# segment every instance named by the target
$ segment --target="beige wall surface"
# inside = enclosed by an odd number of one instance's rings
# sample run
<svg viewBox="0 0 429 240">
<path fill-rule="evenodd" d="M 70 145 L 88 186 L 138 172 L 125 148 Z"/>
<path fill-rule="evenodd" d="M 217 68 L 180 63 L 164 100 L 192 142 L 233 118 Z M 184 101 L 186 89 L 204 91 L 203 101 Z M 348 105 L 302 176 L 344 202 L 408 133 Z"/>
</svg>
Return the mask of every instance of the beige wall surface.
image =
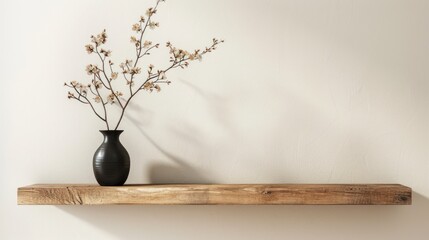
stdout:
<svg viewBox="0 0 429 240">
<path fill-rule="evenodd" d="M 94 56 L 88 56 L 83 47 L 89 40 L 89 36 L 106 28 L 109 36 L 108 45 L 117 64 L 134 54 L 130 42 L 131 26 L 155 1 L 19 1 L 0 1 L 0 99 L 0 121 L 2 129 L 0 136 L 0 239 L 251 239 L 429 239 L 429 1 L 365 0 L 360 1 L 304 0 L 247 1 L 243 0 L 171 0 L 161 4 L 156 19 L 161 23 L 158 30 L 148 32 L 147 39 L 163 44 L 150 59 L 142 61 L 142 67 L 152 62 L 159 66 L 165 66 L 168 52 L 163 43 L 169 40 L 178 46 L 188 49 L 206 46 L 214 36 L 227 40 L 215 52 L 192 64 L 189 69 L 167 74 L 172 83 L 159 93 L 142 93 L 132 104 L 121 128 L 125 130 L 121 139 L 131 156 L 133 166 L 127 183 L 399 183 L 413 187 L 413 206 L 79 206 L 16 206 L 16 187 L 37 183 L 95 183 L 92 171 L 92 156 L 102 139 L 98 130 L 105 128 L 87 106 L 67 100 L 63 81 L 88 81 L 84 66 L 97 61 Z"/>
</svg>

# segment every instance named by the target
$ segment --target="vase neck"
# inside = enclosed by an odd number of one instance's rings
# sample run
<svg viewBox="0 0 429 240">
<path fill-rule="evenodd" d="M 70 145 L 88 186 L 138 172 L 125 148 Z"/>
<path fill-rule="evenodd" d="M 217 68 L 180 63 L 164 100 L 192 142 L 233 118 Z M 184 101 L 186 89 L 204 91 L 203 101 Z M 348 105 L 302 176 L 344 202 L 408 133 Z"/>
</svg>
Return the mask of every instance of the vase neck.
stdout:
<svg viewBox="0 0 429 240">
<path fill-rule="evenodd" d="M 113 142 L 117 142 L 119 141 L 119 137 L 123 130 L 100 130 L 104 137 L 104 143 Z"/>
</svg>

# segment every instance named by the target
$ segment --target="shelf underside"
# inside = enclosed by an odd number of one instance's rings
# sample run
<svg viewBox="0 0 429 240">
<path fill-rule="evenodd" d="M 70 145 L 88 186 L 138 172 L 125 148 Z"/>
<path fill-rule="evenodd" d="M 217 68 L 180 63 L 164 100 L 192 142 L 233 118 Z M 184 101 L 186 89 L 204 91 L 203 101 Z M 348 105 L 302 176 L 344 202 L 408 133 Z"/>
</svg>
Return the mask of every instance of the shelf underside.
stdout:
<svg viewBox="0 0 429 240">
<path fill-rule="evenodd" d="M 18 205 L 147 205 L 267 205 L 410 205 L 412 201 L 412 188 L 397 184 L 160 184 L 154 185 L 148 184 L 105 187 L 96 185 L 74 184 L 39 184 L 18 188 Z"/>
</svg>

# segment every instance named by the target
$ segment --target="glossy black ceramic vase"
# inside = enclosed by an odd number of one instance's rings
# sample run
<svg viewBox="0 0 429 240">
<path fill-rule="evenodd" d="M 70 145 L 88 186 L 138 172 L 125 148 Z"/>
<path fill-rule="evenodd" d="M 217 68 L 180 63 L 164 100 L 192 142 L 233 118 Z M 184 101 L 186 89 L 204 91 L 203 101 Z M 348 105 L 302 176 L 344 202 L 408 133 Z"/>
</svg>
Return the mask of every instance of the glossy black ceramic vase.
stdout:
<svg viewBox="0 0 429 240">
<path fill-rule="evenodd" d="M 128 153 L 124 147 L 120 142 L 119 137 L 123 130 L 100 130 L 104 137 L 103 143 L 100 146 L 96 151 L 93 158 L 93 169 L 97 182 L 102 186 L 120 186 L 124 184 L 127 180 L 130 168 L 130 158 Z"/>
</svg>

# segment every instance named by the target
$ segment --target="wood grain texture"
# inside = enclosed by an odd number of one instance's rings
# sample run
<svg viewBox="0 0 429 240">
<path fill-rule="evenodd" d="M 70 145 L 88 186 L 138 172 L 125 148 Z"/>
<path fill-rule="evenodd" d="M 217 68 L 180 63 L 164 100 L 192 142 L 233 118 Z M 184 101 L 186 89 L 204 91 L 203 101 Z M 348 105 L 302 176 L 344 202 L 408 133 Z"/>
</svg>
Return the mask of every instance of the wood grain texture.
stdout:
<svg viewBox="0 0 429 240">
<path fill-rule="evenodd" d="M 410 205 L 412 201 L 412 192 L 411 188 L 397 184 L 195 184 L 129 185 L 114 187 L 104 187 L 96 185 L 70 184 L 40 184 L 18 188 L 18 205 L 111 205 L 115 204 L 128 205 L 153 204 L 160 205 Z"/>
</svg>

